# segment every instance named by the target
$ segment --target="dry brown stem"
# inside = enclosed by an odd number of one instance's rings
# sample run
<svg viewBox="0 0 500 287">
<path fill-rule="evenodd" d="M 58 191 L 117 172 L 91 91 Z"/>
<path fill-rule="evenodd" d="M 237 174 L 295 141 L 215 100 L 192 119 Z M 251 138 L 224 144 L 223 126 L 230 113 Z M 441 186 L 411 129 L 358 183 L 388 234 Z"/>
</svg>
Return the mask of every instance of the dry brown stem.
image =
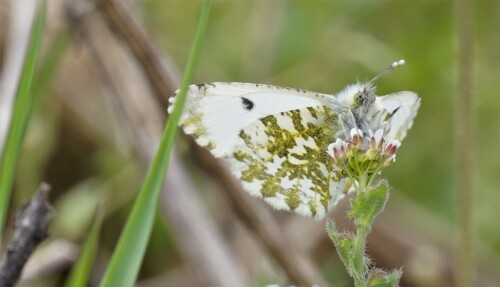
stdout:
<svg viewBox="0 0 500 287">
<path fill-rule="evenodd" d="M 48 196 L 50 188 L 48 184 L 42 183 L 37 192 L 32 199 L 17 210 L 15 221 L 14 234 L 10 244 L 0 267 L 0 286 L 5 287 L 14 286 L 18 279 L 25 264 L 35 249 L 48 235 L 48 226 L 54 215 L 54 211 L 48 200 Z"/>
</svg>

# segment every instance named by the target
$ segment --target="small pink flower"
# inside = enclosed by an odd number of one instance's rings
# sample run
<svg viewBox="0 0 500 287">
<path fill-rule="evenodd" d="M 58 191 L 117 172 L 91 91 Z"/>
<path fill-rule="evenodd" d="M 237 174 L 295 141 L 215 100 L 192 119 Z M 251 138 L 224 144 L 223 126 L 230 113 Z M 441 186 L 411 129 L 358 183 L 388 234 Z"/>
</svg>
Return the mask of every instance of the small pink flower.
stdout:
<svg viewBox="0 0 500 287">
<path fill-rule="evenodd" d="M 376 150 L 380 150 L 385 141 L 383 137 L 384 131 L 381 129 L 379 129 L 375 131 L 375 134 L 373 134 L 370 130 L 370 148 Z"/>
<path fill-rule="evenodd" d="M 391 156 L 395 154 L 397 149 L 401 144 L 401 142 L 397 140 L 391 139 L 391 141 L 390 139 L 386 145 L 385 144 L 384 154 L 388 156 Z"/>
<path fill-rule="evenodd" d="M 351 129 L 350 134 L 350 141 L 351 143 L 359 148 L 360 148 L 363 141 L 363 134 L 361 130 L 359 129 Z"/>
<path fill-rule="evenodd" d="M 335 143 L 331 143 L 328 147 L 327 152 L 334 160 L 338 160 L 343 157 L 345 156 L 346 149 L 347 143 L 338 138 L 337 139 Z"/>
<path fill-rule="evenodd" d="M 359 129 L 351 129 L 348 143 L 338 138 L 336 139 L 335 143 L 331 143 L 328 147 L 327 152 L 330 156 L 338 168 L 344 171 L 346 175 L 350 175 L 354 177 L 364 174 L 369 174 L 379 173 L 382 168 L 386 167 L 395 161 L 395 153 L 401 144 L 400 141 L 393 139 L 384 139 L 384 129 L 379 129 L 374 132 L 370 130 L 368 132 L 369 137 L 363 137 L 363 132 Z"/>
</svg>

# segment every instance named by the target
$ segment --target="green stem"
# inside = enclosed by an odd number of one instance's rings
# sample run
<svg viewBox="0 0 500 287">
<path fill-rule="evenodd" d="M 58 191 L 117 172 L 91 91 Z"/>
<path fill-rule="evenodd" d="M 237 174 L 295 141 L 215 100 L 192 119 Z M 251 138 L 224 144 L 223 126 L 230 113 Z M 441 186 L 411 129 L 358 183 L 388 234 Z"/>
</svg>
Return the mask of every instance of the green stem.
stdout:
<svg viewBox="0 0 500 287">
<path fill-rule="evenodd" d="M 377 177 L 377 173 L 382 169 L 380 168 L 379 168 L 375 170 L 369 177 L 367 181 L 367 185 L 365 186 L 372 186 L 372 184 L 373 180 Z"/>
<path fill-rule="evenodd" d="M 365 262 L 365 251 L 366 239 L 370 231 L 370 227 L 359 223 L 355 219 L 356 235 L 352 252 L 353 256 L 353 265 L 354 270 L 353 274 L 354 283 L 356 287 L 363 287 L 367 286 L 367 265 Z M 368 190 L 368 182 L 367 175 L 363 175 L 359 177 L 358 194 L 365 194 Z M 356 200 L 355 198 L 352 200 Z"/>
<path fill-rule="evenodd" d="M 369 177 L 366 173 L 362 173 L 364 174 L 360 174 L 358 178 L 358 184 L 356 192 L 361 193 L 365 193 L 368 191 Z"/>
<path fill-rule="evenodd" d="M 356 287 L 362 287 L 367 286 L 366 277 L 367 270 L 366 269 L 366 265 L 364 261 L 365 255 L 365 251 L 366 239 L 370 230 L 365 226 L 359 226 L 359 225 L 355 227 L 357 228 L 353 252 L 354 261 L 353 263 L 355 270 L 354 282 Z"/>
</svg>

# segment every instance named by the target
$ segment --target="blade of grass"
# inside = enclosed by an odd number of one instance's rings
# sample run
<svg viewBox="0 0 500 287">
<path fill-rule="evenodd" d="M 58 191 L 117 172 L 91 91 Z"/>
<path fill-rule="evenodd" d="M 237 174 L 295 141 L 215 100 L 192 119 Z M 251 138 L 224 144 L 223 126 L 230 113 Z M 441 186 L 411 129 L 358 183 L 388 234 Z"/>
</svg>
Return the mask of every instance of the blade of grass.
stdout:
<svg viewBox="0 0 500 287">
<path fill-rule="evenodd" d="M 44 0 L 39 7 L 31 35 L 19 84 L 17 88 L 12 117 L 6 142 L 0 162 L 0 234 L 4 227 L 12 190 L 16 168 L 24 137 L 30 115 L 32 110 L 34 97 L 32 91 L 33 78 L 39 54 L 43 29 L 45 20 L 46 3 Z"/>
<path fill-rule="evenodd" d="M 77 261 L 72 269 L 68 279 L 65 286 L 68 287 L 83 287 L 88 286 L 89 276 L 94 262 L 95 256 L 97 252 L 99 240 L 99 237 L 103 219 L 103 212 L 101 207 L 98 207 L 95 217 L 87 237 L 78 257 Z"/>
<path fill-rule="evenodd" d="M 188 85 L 192 82 L 195 67 L 199 57 L 202 41 L 207 26 L 211 0 L 206 0 L 203 5 L 189 59 L 173 111 L 168 120 L 157 152 L 127 221 L 100 286 L 104 287 L 119 286 L 133 286 L 136 280 L 139 270 L 147 245 L 150 235 L 160 193 L 169 163 L 171 153 L 178 134 L 178 125 L 185 99 Z"/>
<path fill-rule="evenodd" d="M 48 51 L 38 69 L 36 78 L 34 79 L 33 88 L 34 95 L 35 99 L 34 106 L 37 106 L 40 96 L 44 94 L 50 86 L 59 66 L 59 64 L 67 49 L 72 39 L 72 35 L 68 29 L 62 29 L 58 31 L 54 39 L 47 50 Z"/>
</svg>

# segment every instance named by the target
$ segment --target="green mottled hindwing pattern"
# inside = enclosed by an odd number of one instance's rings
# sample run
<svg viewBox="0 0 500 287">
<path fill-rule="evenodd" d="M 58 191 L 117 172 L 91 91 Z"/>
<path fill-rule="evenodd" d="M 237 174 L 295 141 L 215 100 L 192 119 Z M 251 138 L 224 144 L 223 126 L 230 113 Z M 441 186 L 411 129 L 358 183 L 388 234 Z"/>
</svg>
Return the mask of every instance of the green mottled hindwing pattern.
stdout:
<svg viewBox="0 0 500 287">
<path fill-rule="evenodd" d="M 337 200 L 341 198 L 344 192 L 345 179 L 342 179 L 326 153 L 327 147 L 334 139 L 339 129 L 338 122 L 334 113 L 324 105 L 288 111 L 262 118 L 251 125 L 241 130 L 233 155 L 230 159 L 232 163 L 234 173 L 242 180 L 244 188 L 254 195 L 260 197 L 277 209 L 286 210 L 293 210 L 301 214 L 322 218 L 328 210 L 330 206 L 335 204 Z"/>
</svg>

